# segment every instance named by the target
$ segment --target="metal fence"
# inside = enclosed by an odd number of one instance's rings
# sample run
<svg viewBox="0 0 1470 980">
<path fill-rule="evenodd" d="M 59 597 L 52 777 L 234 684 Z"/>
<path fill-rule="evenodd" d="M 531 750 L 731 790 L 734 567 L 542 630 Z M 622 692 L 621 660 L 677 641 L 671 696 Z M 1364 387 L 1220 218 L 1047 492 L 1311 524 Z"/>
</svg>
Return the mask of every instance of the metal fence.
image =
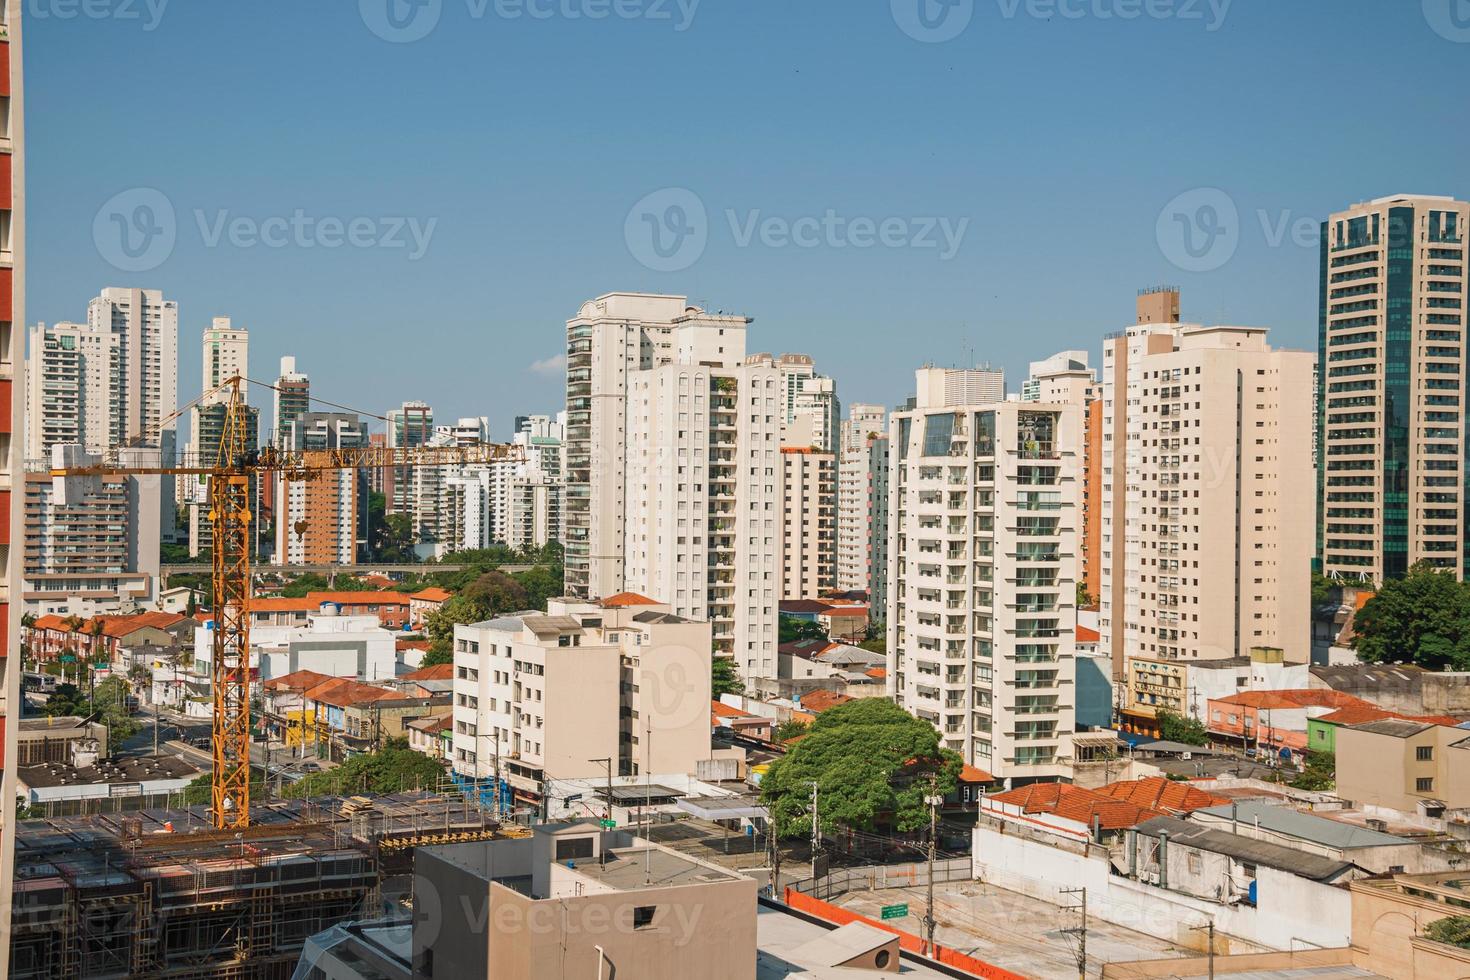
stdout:
<svg viewBox="0 0 1470 980">
<path fill-rule="evenodd" d="M 824 900 L 855 890 L 873 890 L 925 886 L 929 883 L 928 865 L 925 861 L 904 864 L 874 865 L 832 869 L 827 875 L 791 883 L 792 887 L 803 893 Z M 940 883 L 974 880 L 972 859 L 967 856 L 935 861 L 934 866 L 934 883 Z"/>
</svg>

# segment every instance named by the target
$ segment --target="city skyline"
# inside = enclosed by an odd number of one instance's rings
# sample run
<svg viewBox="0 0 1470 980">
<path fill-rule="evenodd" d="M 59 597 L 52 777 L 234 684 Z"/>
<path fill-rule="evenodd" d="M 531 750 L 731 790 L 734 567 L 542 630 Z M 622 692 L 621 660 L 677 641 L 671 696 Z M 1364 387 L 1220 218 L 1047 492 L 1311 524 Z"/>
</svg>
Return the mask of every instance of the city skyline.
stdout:
<svg viewBox="0 0 1470 980">
<path fill-rule="evenodd" d="M 186 338 L 222 314 L 247 327 L 266 364 L 287 353 L 310 365 L 318 391 L 369 409 L 421 397 L 447 417 L 557 409 L 561 323 L 580 299 L 619 288 L 686 295 L 708 308 L 754 315 L 773 348 L 820 353 L 850 400 L 896 406 L 909 367 L 992 362 L 1020 378 L 1029 360 L 1125 322 L 1130 309 L 1118 286 L 1181 285 L 1189 321 L 1268 327 L 1283 347 L 1314 346 L 1316 225 L 1345 202 L 1403 193 L 1466 195 L 1460 169 L 1468 137 L 1453 127 L 1414 157 L 1360 140 L 1308 108 L 1330 92 L 1335 43 L 1370 35 L 1414 60 L 1416 73 L 1360 93 L 1360 107 L 1420 128 L 1455 115 L 1456 46 L 1414 4 L 1354 9 L 1233 3 L 1213 31 L 1210 20 L 1032 17 L 1030 5 L 979 5 L 959 36 L 933 45 L 909 37 L 883 7 L 848 24 L 840 52 L 818 44 L 832 26 L 822 10 L 700 5 L 686 31 L 651 19 L 551 25 L 534 20 L 470 19 L 465 7 L 446 3 L 438 28 L 416 43 L 388 43 L 349 11 L 280 10 L 282 55 L 314 66 L 310 101 L 279 81 L 190 92 L 175 80 L 251 70 L 230 41 L 259 16 L 168 6 L 159 20 L 35 18 L 29 67 L 47 101 L 28 136 L 43 165 L 32 169 L 30 194 L 52 219 L 33 228 L 29 321 L 80 320 L 83 300 L 105 284 L 155 288 L 178 300 Z M 139 272 L 120 268 L 98 250 L 114 196 L 155 187 L 174 211 L 176 241 L 164 262 Z M 707 212 L 708 242 L 691 266 L 665 271 L 630 247 L 628 222 L 669 215 L 661 190 L 687 188 Z M 856 241 L 854 221 L 899 218 L 914 239 L 927 219 L 966 228 L 948 261 L 941 227 L 927 230 L 938 247 L 800 247 L 768 223 L 824 219 L 830 209 Z M 277 248 L 250 243 L 271 218 L 291 219 L 299 208 L 313 221 L 399 218 L 401 248 Z M 668 78 L 757 41 L 766 56 L 736 97 L 700 80 L 670 87 Z M 1163 84 L 1151 57 L 1187 49 L 1191 76 L 1232 82 L 1207 126 L 1185 125 L 1201 88 Z M 613 66 L 673 127 L 608 127 L 616 95 L 592 84 Z M 146 134 L 121 131 L 103 174 L 79 141 L 119 117 L 126 100 L 146 102 L 155 119 Z M 397 358 L 391 400 L 364 382 L 409 335 L 445 348 L 481 352 L 481 358 Z M 1198 220 L 1193 256 L 1160 248 L 1174 217 L 1227 216 L 1236 210 L 1237 248 Z M 205 97 L 232 123 L 229 156 L 187 127 Z M 788 86 L 831 111 L 793 131 L 774 96 Z M 155 54 L 168 66 L 128 89 L 99 81 Z M 439 103 L 422 105 L 396 82 L 407 73 L 444 80 Z M 578 132 L 599 131 L 600 168 L 579 168 Z M 388 66 L 380 81 L 348 69 L 370 58 Z M 741 124 L 754 104 L 776 115 L 752 128 Z M 183 376 L 197 377 L 196 350 L 180 351 Z M 495 59 L 457 58 L 470 44 L 495 52 Z M 1309 161 L 1329 156 L 1350 162 L 1327 173 Z M 395 140 L 362 138 L 391 119 Z M 805 131 L 808 139 L 778 146 L 775 132 Z M 1047 66 L 1036 81 L 1015 85 L 1030 64 Z M 493 119 L 493 125 L 441 126 L 445 119 Z M 395 282 L 391 293 L 362 290 L 361 282 Z M 125 219 L 136 214 L 137 197 L 121 199 Z M 519 78 L 514 100 L 493 94 Z M 1048 113 L 1069 106 L 1063 126 Z M 555 79 L 535 66 L 556 61 Z M 555 131 L 540 120 L 563 112 Z"/>
</svg>

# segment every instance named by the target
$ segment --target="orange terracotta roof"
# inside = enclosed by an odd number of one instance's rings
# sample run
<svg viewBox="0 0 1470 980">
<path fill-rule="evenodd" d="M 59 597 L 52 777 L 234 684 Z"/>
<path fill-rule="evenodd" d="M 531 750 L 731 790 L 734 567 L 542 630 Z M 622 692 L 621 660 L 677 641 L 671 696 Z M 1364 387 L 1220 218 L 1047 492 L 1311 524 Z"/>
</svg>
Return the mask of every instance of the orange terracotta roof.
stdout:
<svg viewBox="0 0 1470 980">
<path fill-rule="evenodd" d="M 1116 782 L 1100 788 L 1098 792 L 1109 797 L 1170 814 L 1183 814 L 1206 807 L 1222 805 L 1229 802 L 1226 798 L 1217 796 L 1183 782 L 1176 782 L 1163 777 L 1151 777 L 1137 780 Z"/>
<path fill-rule="evenodd" d="M 319 605 L 328 602 L 346 606 L 407 604 L 410 598 L 407 594 L 395 592 L 350 591 L 322 591 L 320 592 L 309 592 L 306 598 Z"/>
<path fill-rule="evenodd" d="M 32 624 L 31 629 L 40 630 L 58 630 L 69 633 L 70 629 L 67 625 L 65 617 L 53 614 L 48 614 L 37 618 Z"/>
<path fill-rule="evenodd" d="M 1134 826 L 1142 821 L 1163 815 L 1158 811 L 1073 785 L 1057 783 L 1038 783 L 990 796 L 986 799 L 1020 807 L 1023 813 L 1030 814 L 1036 813 L 1054 815 L 1092 827 L 1095 821 L 1104 830 L 1118 830 Z"/>
<path fill-rule="evenodd" d="M 395 650 L 399 651 L 412 650 L 416 650 L 427 651 L 432 643 L 428 640 L 411 640 L 399 639 L 395 641 Z"/>
<path fill-rule="evenodd" d="M 829 709 L 856 700 L 849 696 L 825 690 L 816 690 L 802 696 L 800 700 L 801 709 L 808 712 L 819 713 Z"/>
<path fill-rule="evenodd" d="M 652 605 L 659 604 L 658 601 L 634 592 L 623 592 L 602 599 L 600 605 L 604 608 L 619 608 L 646 605 Z"/>
<path fill-rule="evenodd" d="M 277 612 L 317 612 L 320 604 L 306 597 L 295 598 L 285 597 L 269 597 L 254 599 L 251 604 L 252 612 L 272 613 Z"/>
<path fill-rule="evenodd" d="M 971 783 L 988 783 L 993 782 L 997 779 L 993 774 L 970 765 L 964 764 L 961 769 L 958 778 L 960 782 Z"/>
<path fill-rule="evenodd" d="M 82 632 L 92 635 L 95 631 L 95 624 L 100 621 L 103 625 L 102 632 L 104 636 L 115 638 L 125 637 L 141 629 L 148 628 L 165 629 L 185 620 L 187 618 L 179 614 L 153 611 L 127 616 L 102 616 L 88 621 L 82 628 Z"/>
<path fill-rule="evenodd" d="M 263 687 L 269 691 L 291 690 L 302 691 L 334 679 L 331 675 L 303 669 L 266 681 Z"/>
<path fill-rule="evenodd" d="M 740 710 L 713 699 L 711 705 L 712 715 L 717 718 L 725 718 L 756 717 L 750 713 Z"/>
<path fill-rule="evenodd" d="M 839 605 L 835 606 L 831 606 L 822 614 L 831 617 L 847 617 L 866 616 L 868 613 L 868 607 L 859 605 Z"/>
<path fill-rule="evenodd" d="M 442 602 L 451 597 L 451 593 L 441 588 L 432 586 L 411 594 L 410 599 L 415 600 L 434 602 Z"/>
<path fill-rule="evenodd" d="M 1288 709 L 1319 707 L 1343 708 L 1348 707 L 1374 707 L 1371 703 L 1343 692 L 1327 689 L 1296 689 L 1246 692 L 1215 700 L 1219 703 L 1257 708 Z"/>
<path fill-rule="evenodd" d="M 393 589 L 397 584 L 392 579 L 382 575 L 372 574 L 363 579 L 364 582 L 377 588 Z"/>
<path fill-rule="evenodd" d="M 865 671 L 866 676 L 872 677 L 876 679 L 886 679 L 887 672 L 885 668 L 875 667 Z"/>
<path fill-rule="evenodd" d="M 1340 725 L 1353 725 L 1387 719 L 1405 720 L 1456 728 L 1460 723 L 1459 719 L 1448 716 L 1413 716 L 1385 710 L 1371 705 L 1355 705 L 1342 708 L 1315 720 Z"/>
<path fill-rule="evenodd" d="M 404 696 L 399 692 L 356 681 L 348 678 L 333 678 L 306 690 L 304 696 L 309 700 L 339 707 L 345 707 L 382 700 L 400 699 Z"/>
<path fill-rule="evenodd" d="M 1075 641 L 1079 643 L 1096 643 L 1100 641 L 1100 632 L 1080 625 L 1075 627 Z"/>
<path fill-rule="evenodd" d="M 454 665 L 450 663 L 443 663 L 414 671 L 404 675 L 402 679 L 419 681 L 420 680 L 452 680 L 454 675 Z"/>
</svg>

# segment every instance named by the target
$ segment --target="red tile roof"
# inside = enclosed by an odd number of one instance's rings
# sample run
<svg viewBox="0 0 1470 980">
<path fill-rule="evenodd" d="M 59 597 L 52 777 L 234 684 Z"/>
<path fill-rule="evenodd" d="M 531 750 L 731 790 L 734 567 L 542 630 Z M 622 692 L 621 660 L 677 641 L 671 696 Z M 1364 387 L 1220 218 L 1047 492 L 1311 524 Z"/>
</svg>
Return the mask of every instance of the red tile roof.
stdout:
<svg viewBox="0 0 1470 980">
<path fill-rule="evenodd" d="M 403 675 L 402 679 L 419 681 L 424 680 L 453 680 L 454 665 L 449 663 L 443 663 L 414 671 Z"/>
<path fill-rule="evenodd" d="M 314 612 L 318 611 L 320 603 L 306 597 L 293 598 L 289 597 L 268 597 L 254 599 L 251 604 L 252 612 Z"/>
<path fill-rule="evenodd" d="M 1354 705 L 1339 709 L 1326 715 L 1319 717 L 1318 721 L 1341 725 L 1353 725 L 1386 719 L 1404 720 L 1450 727 L 1455 727 L 1460 724 L 1460 720 L 1450 716 L 1413 716 L 1385 710 L 1372 705 Z"/>
<path fill-rule="evenodd" d="M 969 783 L 988 783 L 996 781 L 996 777 L 990 773 L 967 764 L 964 764 L 960 772 L 958 778 L 960 782 Z"/>
<path fill-rule="evenodd" d="M 1075 627 L 1075 641 L 1079 643 L 1096 643 L 1100 641 L 1100 632 L 1080 625 Z"/>
<path fill-rule="evenodd" d="M 633 592 L 623 592 L 602 599 L 600 605 L 604 608 L 618 608 L 645 605 L 653 605 L 660 604 L 658 601 Z"/>
<path fill-rule="evenodd" d="M 1020 807 L 1024 814 L 1048 814 L 1075 821 L 1092 827 L 1095 819 L 1102 830 L 1118 830 L 1134 826 L 1142 821 L 1163 815 L 1158 811 L 1083 788 L 1061 783 L 1038 783 L 986 797 L 988 800 Z"/>
<path fill-rule="evenodd" d="M 1187 783 L 1174 781 L 1160 776 L 1136 780 L 1116 782 L 1100 788 L 1098 792 L 1112 798 L 1169 814 L 1182 814 L 1206 807 L 1222 805 L 1230 801 L 1225 798 L 1206 792 Z"/>
<path fill-rule="evenodd" d="M 319 592 L 309 592 L 306 598 L 319 605 L 328 602 L 346 606 L 408 604 L 410 597 L 406 594 L 394 592 L 352 591 L 321 591 Z"/>
<path fill-rule="evenodd" d="M 296 691 L 301 692 L 334 679 L 331 675 L 303 669 L 266 681 L 263 687 L 268 691 Z"/>
<path fill-rule="evenodd" d="M 1371 703 L 1343 692 L 1327 689 L 1296 689 L 1244 692 L 1216 700 L 1220 703 L 1254 708 L 1291 709 L 1314 707 L 1344 708 L 1349 707 L 1374 707 Z"/>
<path fill-rule="evenodd" d="M 423 639 L 397 639 L 395 642 L 395 651 L 415 650 L 426 651 L 430 648 L 431 641 Z"/>
<path fill-rule="evenodd" d="M 740 710 L 725 704 L 717 700 L 712 700 L 711 705 L 712 715 L 718 718 L 756 717 L 750 713 Z"/>
<path fill-rule="evenodd" d="M 401 699 L 403 695 L 399 692 L 345 678 L 333 678 L 306 690 L 304 695 L 308 700 L 340 707 L 345 707 L 385 700 Z"/>
<path fill-rule="evenodd" d="M 816 690 L 802 696 L 800 700 L 800 707 L 803 711 L 819 713 L 829 709 L 856 700 L 849 696 L 825 690 Z"/>
<path fill-rule="evenodd" d="M 887 672 L 885 668 L 877 667 L 873 667 L 864 672 L 865 674 L 876 679 L 886 679 Z"/>
<path fill-rule="evenodd" d="M 868 607 L 860 605 L 835 605 L 829 607 L 824 614 L 830 617 L 849 617 L 866 616 L 868 613 Z"/>
<path fill-rule="evenodd" d="M 416 600 L 434 602 L 442 602 L 451 597 L 451 593 L 441 588 L 432 586 L 412 594 L 409 598 Z"/>
</svg>

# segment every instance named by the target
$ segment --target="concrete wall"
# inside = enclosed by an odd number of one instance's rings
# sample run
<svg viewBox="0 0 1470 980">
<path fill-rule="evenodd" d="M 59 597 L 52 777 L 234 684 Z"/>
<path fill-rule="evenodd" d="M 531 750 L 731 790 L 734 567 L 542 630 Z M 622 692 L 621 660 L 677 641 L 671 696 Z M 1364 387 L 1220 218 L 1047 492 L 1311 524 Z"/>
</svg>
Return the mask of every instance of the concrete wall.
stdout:
<svg viewBox="0 0 1470 980">
<path fill-rule="evenodd" d="M 1222 938 L 1216 952 L 1249 952 L 1255 949 L 1288 949 L 1306 942 L 1329 948 L 1348 944 L 1351 905 L 1347 889 L 1323 885 L 1264 867 L 1258 869 L 1259 906 L 1227 905 L 1206 901 L 1113 875 L 1106 852 L 1093 846 L 1087 854 L 977 827 L 974 838 L 975 869 L 980 880 L 1055 904 L 1075 904 L 1075 898 L 1061 894 L 1063 888 L 1087 887 L 1090 915 L 1191 948 L 1203 948 L 1203 934 L 1192 929 L 1213 919 Z"/>
</svg>

